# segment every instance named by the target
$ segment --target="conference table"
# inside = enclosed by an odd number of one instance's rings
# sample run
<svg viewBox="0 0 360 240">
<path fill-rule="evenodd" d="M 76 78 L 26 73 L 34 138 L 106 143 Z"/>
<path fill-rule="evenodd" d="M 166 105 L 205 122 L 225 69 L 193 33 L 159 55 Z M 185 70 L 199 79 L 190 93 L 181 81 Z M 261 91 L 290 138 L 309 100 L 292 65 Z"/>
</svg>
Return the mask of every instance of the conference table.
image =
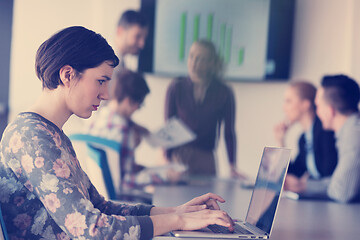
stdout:
<svg viewBox="0 0 360 240">
<path fill-rule="evenodd" d="M 312 200 L 295 200 L 284 197 L 281 197 L 271 235 L 269 239 L 278 240 L 331 240 L 360 239 L 360 204 L 342 204 L 330 201 Z M 184 203 L 197 196 L 210 192 L 218 194 L 226 200 L 226 203 L 220 204 L 221 208 L 229 213 L 230 216 L 235 219 L 245 219 L 252 192 L 252 189 L 245 186 L 240 181 L 224 179 L 198 179 L 182 185 L 174 185 L 156 186 L 153 199 L 154 206 L 176 206 Z M 199 240 L 199 238 L 176 238 L 167 233 L 165 236 L 159 236 L 154 238 L 154 240 L 172 239 L 180 239 L 189 240 L 194 239 Z"/>
</svg>

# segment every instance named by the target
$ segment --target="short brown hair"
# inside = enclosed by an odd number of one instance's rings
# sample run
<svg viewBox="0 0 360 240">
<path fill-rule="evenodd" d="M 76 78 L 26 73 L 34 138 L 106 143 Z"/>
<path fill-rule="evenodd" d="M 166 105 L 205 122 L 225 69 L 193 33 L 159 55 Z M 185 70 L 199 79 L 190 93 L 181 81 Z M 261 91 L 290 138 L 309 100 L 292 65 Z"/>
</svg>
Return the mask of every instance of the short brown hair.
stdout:
<svg viewBox="0 0 360 240">
<path fill-rule="evenodd" d="M 113 68 L 118 65 L 119 61 L 110 45 L 107 42 L 101 35 L 94 32 L 81 26 L 73 26 L 64 29 L 58 32 L 41 44 L 36 54 L 35 67 L 37 76 L 42 82 L 43 88 L 56 89 L 58 85 L 62 85 L 59 75 L 59 71 L 63 66 L 68 65 L 72 67 L 78 72 L 82 72 L 87 69 L 96 67 L 100 65 L 105 61 L 110 61 Z"/>
<path fill-rule="evenodd" d="M 148 21 L 144 13 L 133 10 L 126 10 L 121 16 L 118 22 L 118 26 L 121 26 L 125 28 L 128 28 L 134 25 L 137 25 L 141 27 L 142 28 L 148 27 Z"/>
<path fill-rule="evenodd" d="M 342 114 L 346 115 L 350 114 L 354 112 L 358 112 L 358 106 L 360 98 L 360 91 L 359 86 L 356 81 L 349 77 L 345 75 L 339 74 L 341 75 L 328 75 L 323 77 L 321 84 L 324 90 L 324 96 L 326 101 L 334 108 Z"/>
<path fill-rule="evenodd" d="M 115 73 L 114 82 L 110 90 L 111 99 L 116 99 L 120 103 L 124 98 L 128 97 L 132 100 L 138 103 L 142 103 L 144 101 L 145 97 L 150 91 L 150 90 L 144 78 L 141 74 L 126 69 L 122 69 L 122 70 Z"/>
</svg>

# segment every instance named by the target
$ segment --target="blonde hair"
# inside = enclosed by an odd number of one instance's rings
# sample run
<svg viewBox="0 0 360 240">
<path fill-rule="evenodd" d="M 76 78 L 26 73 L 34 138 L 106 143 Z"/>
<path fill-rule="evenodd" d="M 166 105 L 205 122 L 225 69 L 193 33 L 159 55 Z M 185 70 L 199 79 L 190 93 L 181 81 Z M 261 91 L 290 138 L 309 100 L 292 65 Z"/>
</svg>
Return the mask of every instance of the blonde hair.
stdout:
<svg viewBox="0 0 360 240">
<path fill-rule="evenodd" d="M 212 59 L 213 61 L 214 59 L 214 76 L 217 80 L 221 80 L 223 76 L 224 72 L 224 64 L 223 60 L 218 53 L 214 44 L 214 43 L 208 40 L 204 39 L 201 39 L 196 41 L 192 44 L 198 44 L 208 50 Z"/>
<path fill-rule="evenodd" d="M 313 84 L 305 81 L 296 81 L 291 83 L 290 82 L 290 87 L 293 87 L 297 93 L 300 98 L 300 99 L 309 101 L 311 105 L 311 108 L 314 112 L 316 108 L 315 104 L 316 88 Z"/>
</svg>

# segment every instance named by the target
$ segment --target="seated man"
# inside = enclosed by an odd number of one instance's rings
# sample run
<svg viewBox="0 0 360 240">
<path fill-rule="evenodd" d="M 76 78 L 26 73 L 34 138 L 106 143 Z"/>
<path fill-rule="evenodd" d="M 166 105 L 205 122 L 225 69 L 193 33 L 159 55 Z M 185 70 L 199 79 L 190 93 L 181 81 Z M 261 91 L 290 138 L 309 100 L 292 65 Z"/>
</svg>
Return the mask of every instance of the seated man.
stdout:
<svg viewBox="0 0 360 240">
<path fill-rule="evenodd" d="M 142 75 L 126 69 L 123 69 L 115 74 L 112 85 L 110 89 L 110 99 L 106 105 L 100 107 L 98 112 L 91 119 L 89 123 L 86 127 L 85 132 L 92 135 L 101 137 L 119 142 L 121 144 L 120 157 L 121 181 L 120 185 L 123 192 L 124 191 L 138 187 L 141 188 L 149 184 L 158 183 L 162 183 L 168 180 L 168 174 L 176 180 L 176 172 L 170 172 L 158 171 L 154 168 L 150 171 L 141 171 L 145 168 L 135 163 L 135 159 L 134 152 L 144 136 L 150 132 L 145 128 L 134 122 L 131 118 L 134 112 L 140 108 L 146 96 L 150 91 L 148 86 Z"/>
<path fill-rule="evenodd" d="M 321 83 L 321 87 L 317 92 L 315 101 L 317 109 L 317 113 L 325 129 L 334 130 L 336 135 L 336 144 L 338 152 L 338 163 L 332 176 L 318 181 L 312 180 L 300 179 L 295 189 L 288 189 L 298 192 L 322 194 L 333 200 L 344 203 L 360 200 L 360 117 L 358 107 L 360 96 L 360 92 L 358 84 L 352 79 L 344 75 L 335 75 L 333 76 L 324 76 Z"/>
</svg>

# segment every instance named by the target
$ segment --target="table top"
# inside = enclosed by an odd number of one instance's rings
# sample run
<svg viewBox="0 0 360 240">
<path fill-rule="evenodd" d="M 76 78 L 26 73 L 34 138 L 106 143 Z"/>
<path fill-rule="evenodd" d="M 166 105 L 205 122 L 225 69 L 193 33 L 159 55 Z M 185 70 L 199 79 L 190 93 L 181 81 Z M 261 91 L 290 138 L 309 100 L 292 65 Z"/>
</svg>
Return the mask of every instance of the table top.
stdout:
<svg viewBox="0 0 360 240">
<path fill-rule="evenodd" d="M 287 239 L 297 240 L 313 239 L 320 240 L 324 239 L 329 240 L 342 239 L 360 239 L 360 204 L 343 204 L 327 201 L 291 200 L 293 199 L 281 198 L 270 239 L 283 240 Z M 195 197 L 209 192 L 213 192 L 223 197 L 227 201 L 220 206 L 223 210 L 227 211 L 232 218 L 244 220 L 246 216 L 247 211 L 252 192 L 252 190 L 243 188 L 240 182 L 232 180 L 216 179 L 195 181 L 187 185 L 157 186 L 155 190 L 153 202 L 156 206 L 176 206 L 184 203 Z M 153 239 L 163 239 L 165 237 L 157 237 Z M 172 237 L 166 236 L 166 240 Z M 183 239 L 190 240 L 190 238 L 184 238 Z"/>
</svg>

